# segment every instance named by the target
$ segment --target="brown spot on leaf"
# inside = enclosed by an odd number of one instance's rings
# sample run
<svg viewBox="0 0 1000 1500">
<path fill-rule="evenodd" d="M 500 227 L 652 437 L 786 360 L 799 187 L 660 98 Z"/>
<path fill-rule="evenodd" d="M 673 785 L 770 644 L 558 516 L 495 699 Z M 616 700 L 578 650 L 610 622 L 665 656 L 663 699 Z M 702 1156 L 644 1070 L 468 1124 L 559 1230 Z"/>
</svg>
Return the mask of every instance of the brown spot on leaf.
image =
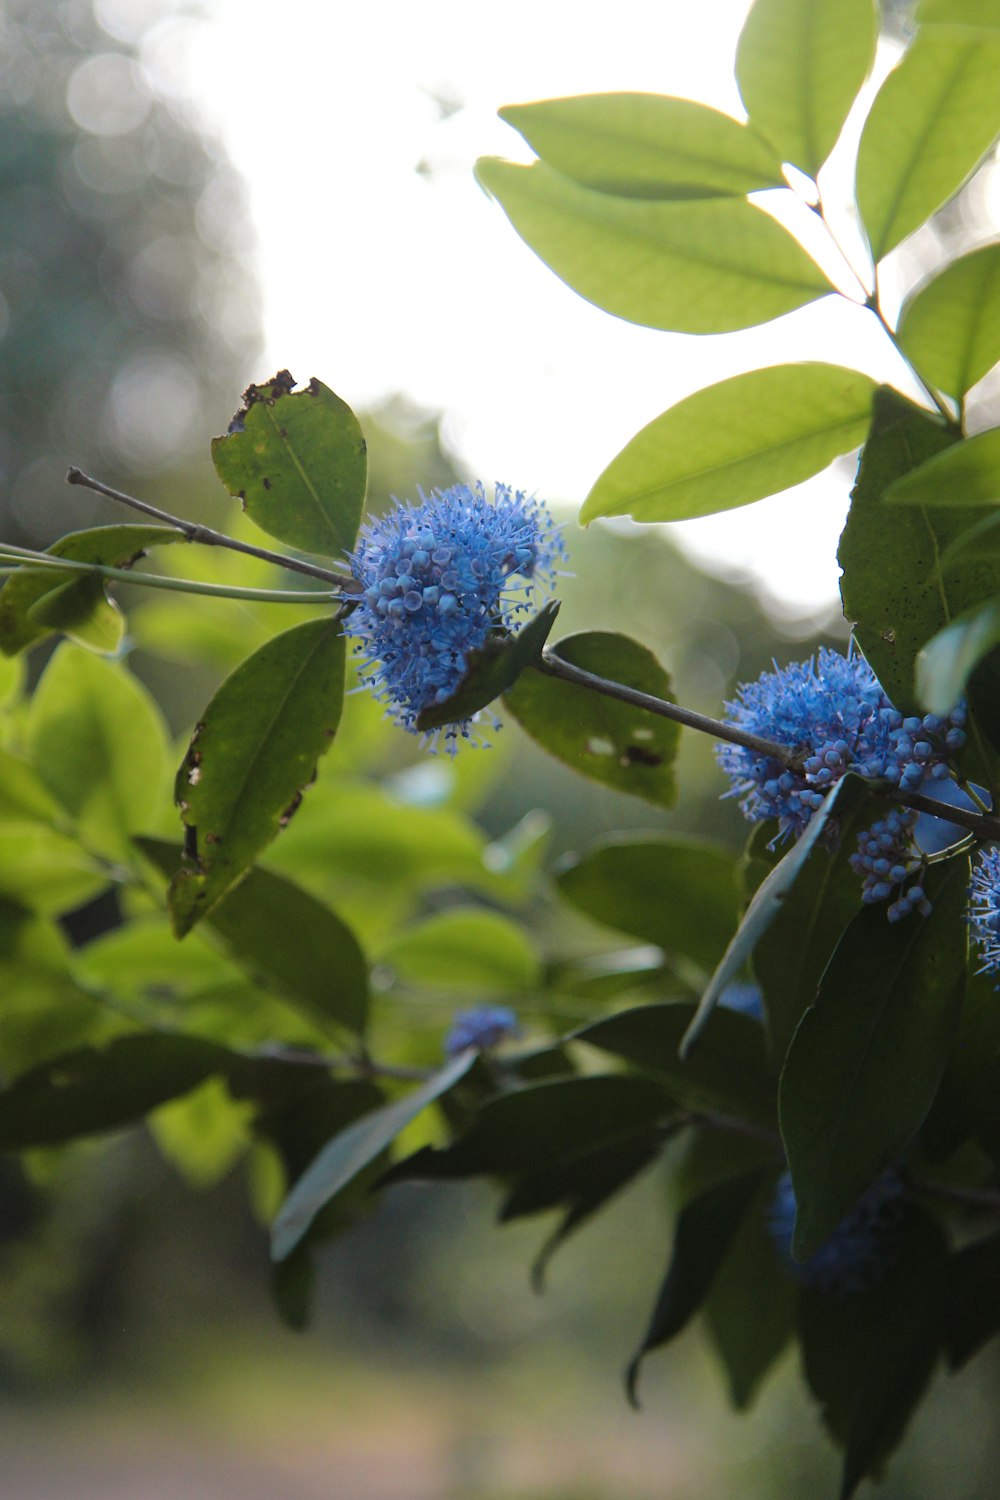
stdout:
<svg viewBox="0 0 1000 1500">
<path fill-rule="evenodd" d="M 662 764 L 663 758 L 661 754 L 642 746 L 636 745 L 629 745 L 620 758 L 620 765 L 627 768 L 636 765 L 655 767 Z"/>
<path fill-rule="evenodd" d="M 271 487 L 271 482 L 268 476 L 264 476 L 262 479 L 262 485 L 265 490 L 269 491 Z"/>
<path fill-rule="evenodd" d="M 184 859 L 194 863 L 198 863 L 198 848 L 197 829 L 195 825 L 187 824 L 184 829 L 183 854 Z"/>
<path fill-rule="evenodd" d="M 279 827 L 285 828 L 291 820 L 301 804 L 302 800 L 302 792 L 298 791 L 295 795 L 292 801 L 279 817 Z"/>
<path fill-rule="evenodd" d="M 208 832 L 205 837 L 205 844 L 216 845 L 222 842 L 220 835 L 214 832 Z"/>
</svg>

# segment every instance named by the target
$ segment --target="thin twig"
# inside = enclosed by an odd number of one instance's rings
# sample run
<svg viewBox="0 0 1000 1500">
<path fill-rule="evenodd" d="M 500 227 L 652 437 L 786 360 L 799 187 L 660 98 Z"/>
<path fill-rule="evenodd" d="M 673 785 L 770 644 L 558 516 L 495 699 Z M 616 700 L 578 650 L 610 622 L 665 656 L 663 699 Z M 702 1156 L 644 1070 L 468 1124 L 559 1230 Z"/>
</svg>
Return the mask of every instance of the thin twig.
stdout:
<svg viewBox="0 0 1000 1500">
<path fill-rule="evenodd" d="M 202 581 L 179 579 L 169 575 L 156 575 L 95 563 L 57 557 L 0 543 L 0 564 L 9 557 L 16 566 L 10 571 L 48 571 L 69 573 L 79 577 L 91 575 L 114 581 L 134 583 L 139 586 L 206 596 L 258 602 L 301 603 L 328 603 L 340 600 L 341 594 L 323 590 L 274 590 L 206 583 Z"/>
<path fill-rule="evenodd" d="M 188 541 L 210 546 L 218 546 L 249 555 L 281 567 L 336 584 L 342 584 L 347 570 L 336 571 L 303 560 L 278 553 L 235 539 L 206 526 L 177 517 L 159 508 L 113 488 L 85 474 L 74 465 L 68 471 L 66 478 L 69 484 L 83 486 L 177 529 L 183 532 Z"/>
<path fill-rule="evenodd" d="M 548 649 L 535 664 L 536 669 L 546 675 L 580 685 L 593 691 L 643 709 L 704 733 L 742 746 L 762 755 L 773 758 L 786 765 L 793 765 L 796 753 L 787 747 L 768 740 L 732 725 L 630 687 L 596 675 L 570 663 Z"/>
</svg>

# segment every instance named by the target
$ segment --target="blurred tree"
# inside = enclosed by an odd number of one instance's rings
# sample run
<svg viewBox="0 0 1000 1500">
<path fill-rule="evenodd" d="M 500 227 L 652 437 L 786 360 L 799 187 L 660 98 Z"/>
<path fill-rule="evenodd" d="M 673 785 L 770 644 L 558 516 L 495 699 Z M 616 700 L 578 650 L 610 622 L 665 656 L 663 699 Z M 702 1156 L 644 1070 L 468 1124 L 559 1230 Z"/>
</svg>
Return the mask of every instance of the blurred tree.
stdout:
<svg viewBox="0 0 1000 1500">
<path fill-rule="evenodd" d="M 241 182 L 177 93 L 176 75 L 165 63 L 179 28 L 200 25 L 196 8 L 164 18 L 164 8 L 129 0 L 3 0 L 0 4 L 0 429 L 0 502 L 10 534 L 28 542 L 48 541 L 61 524 L 82 524 L 93 515 L 79 496 L 63 499 L 63 476 L 69 461 L 98 467 L 106 479 L 169 470 L 204 448 L 205 440 L 248 377 L 260 336 L 251 231 Z"/>
</svg>

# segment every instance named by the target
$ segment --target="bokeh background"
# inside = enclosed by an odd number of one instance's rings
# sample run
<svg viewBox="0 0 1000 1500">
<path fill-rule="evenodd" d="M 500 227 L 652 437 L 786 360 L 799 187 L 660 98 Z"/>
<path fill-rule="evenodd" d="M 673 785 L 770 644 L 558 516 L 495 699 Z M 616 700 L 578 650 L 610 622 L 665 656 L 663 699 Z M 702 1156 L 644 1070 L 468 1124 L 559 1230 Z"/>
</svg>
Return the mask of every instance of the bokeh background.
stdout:
<svg viewBox="0 0 1000 1500">
<path fill-rule="evenodd" d="M 835 545 L 852 479 L 851 461 L 750 512 L 675 528 L 575 527 L 572 516 L 598 472 L 637 428 L 684 393 L 744 368 L 817 352 L 901 380 L 864 317 L 818 305 L 761 329 L 714 339 L 666 335 L 617 323 L 576 298 L 533 258 L 471 180 L 475 155 L 518 150 L 493 113 L 503 101 L 599 89 L 648 87 L 739 110 L 729 61 L 747 3 L 623 0 L 613 11 L 511 2 L 502 13 L 447 0 L 348 7 L 326 1 L 0 0 L 0 507 L 6 537 L 45 546 L 63 530 L 119 517 L 98 497 L 63 484 L 69 462 L 170 508 L 232 530 L 241 523 L 210 469 L 207 440 L 225 427 L 244 386 L 281 366 L 325 380 L 361 412 L 372 454 L 371 504 L 477 475 L 537 490 L 564 514 L 574 576 L 564 581 L 562 627 L 620 629 L 650 644 L 672 671 L 680 700 L 714 714 L 738 681 L 844 635 L 836 603 Z M 265 1239 L 249 1205 L 242 1161 L 193 1183 L 164 1150 L 168 1129 L 73 1152 L 70 1168 L 37 1154 L 27 1174 L 0 1163 L 0 1492 L 11 1500 L 230 1500 L 501 1500 L 623 1500 L 834 1493 L 836 1466 L 787 1356 L 748 1418 L 728 1411 L 721 1375 L 696 1330 L 648 1364 L 642 1416 L 626 1408 L 619 1376 L 642 1328 L 669 1248 L 669 1196 L 661 1176 L 646 1177 L 556 1260 L 544 1298 L 529 1291 L 527 1268 L 545 1226 L 493 1227 L 494 1199 L 484 1188 L 394 1189 L 376 1213 L 326 1252 L 314 1327 L 297 1336 L 278 1323 L 268 1301 Z M 426 762 L 399 734 L 380 737 L 371 767 L 403 801 L 426 806 L 454 796 L 494 840 L 536 808 L 550 821 L 549 860 L 620 827 L 701 833 L 738 847 L 744 831 L 703 743 L 684 746 L 680 806 L 669 815 L 577 781 L 508 727 L 463 770 Z M 984 1500 L 995 1492 L 997 1360 L 989 1351 L 958 1378 L 938 1384 L 882 1494 Z M 214 684 L 248 646 L 237 609 L 220 604 L 185 613 L 154 599 L 135 611 L 132 657 L 181 735 Z M 1000 211 L 1000 176 L 991 168 L 892 260 L 900 290 L 943 255 L 988 237 Z M 880 69 L 890 67 L 908 23 L 906 5 L 887 6 Z M 105 917 L 89 910 L 68 921 L 71 937 L 91 936 Z M 997 391 L 983 384 L 983 419 Z"/>
</svg>

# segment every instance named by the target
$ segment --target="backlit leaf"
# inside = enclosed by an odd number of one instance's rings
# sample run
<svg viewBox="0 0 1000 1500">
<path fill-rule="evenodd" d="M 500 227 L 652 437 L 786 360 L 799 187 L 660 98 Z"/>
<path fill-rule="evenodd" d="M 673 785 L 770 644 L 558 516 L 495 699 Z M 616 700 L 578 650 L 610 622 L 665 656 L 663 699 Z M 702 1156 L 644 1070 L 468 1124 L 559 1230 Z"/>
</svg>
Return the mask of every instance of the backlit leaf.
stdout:
<svg viewBox="0 0 1000 1500">
<path fill-rule="evenodd" d="M 921 702 L 928 711 L 944 715 L 949 714 L 964 694 L 969 677 L 983 657 L 1000 643 L 1000 597 L 996 597 L 965 612 L 931 639 L 918 655 L 916 663 L 916 689 Z"/>
<path fill-rule="evenodd" d="M 837 456 L 862 444 L 870 422 L 874 382 L 859 372 L 817 362 L 777 366 L 741 374 L 685 398 L 642 429 L 600 475 L 579 514 L 584 524 L 600 516 L 628 514 L 638 521 L 668 521 L 692 518 L 747 504 L 795 485 L 824 469 Z"/>
<path fill-rule="evenodd" d="M 663 202 L 618 198 L 580 186 L 539 161 L 528 167 L 487 157 L 476 164 L 479 181 L 499 201 L 515 229 L 549 267 L 583 297 L 616 316 L 650 327 L 697 333 L 721 332 L 765 322 L 833 290 L 820 269 L 777 222 L 744 199 L 726 198 Z"/>
<path fill-rule="evenodd" d="M 871 0 L 756 0 L 740 35 L 736 59 L 736 79 L 752 124 L 771 141 L 781 158 L 813 177 L 833 148 L 851 106 L 873 63 L 878 30 L 876 8 Z"/>
<path fill-rule="evenodd" d="M 952 262 L 909 294 L 901 310 L 897 330 L 899 344 L 922 376 L 938 389 L 959 399 L 1000 360 L 1000 244 L 988 244 Z"/>
<path fill-rule="evenodd" d="M 875 260 L 879 260 L 921 224 L 960 188 L 994 142 L 1000 127 L 1000 93 L 996 86 L 1000 57 L 1000 38 L 959 28 L 934 28 L 919 32 L 878 93 L 862 133 L 857 166 L 857 201 Z"/>
</svg>

